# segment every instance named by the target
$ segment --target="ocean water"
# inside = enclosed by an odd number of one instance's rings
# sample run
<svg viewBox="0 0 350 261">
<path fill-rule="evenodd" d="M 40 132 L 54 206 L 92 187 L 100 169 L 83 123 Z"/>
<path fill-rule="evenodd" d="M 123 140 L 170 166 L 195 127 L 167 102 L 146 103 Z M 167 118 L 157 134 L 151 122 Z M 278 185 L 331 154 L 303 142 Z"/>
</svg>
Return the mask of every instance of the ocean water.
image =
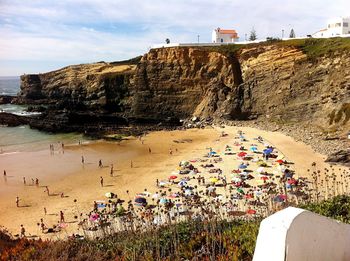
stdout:
<svg viewBox="0 0 350 261">
<path fill-rule="evenodd" d="M 20 77 L 18 76 L 0 76 L 0 95 L 7 95 L 14 96 L 19 92 L 20 88 Z"/>
<path fill-rule="evenodd" d="M 37 151 L 45 149 L 48 149 L 50 144 L 54 144 L 60 142 L 67 144 L 78 143 L 79 140 L 84 140 L 81 134 L 74 133 L 62 134 L 51 134 L 32 129 L 28 126 L 10 127 L 0 126 L 0 154 L 14 153 L 28 151 Z M 14 96 L 20 91 L 20 81 L 19 77 L 0 77 L 0 95 L 9 95 Z M 19 115 L 23 115 L 38 114 L 36 113 L 30 113 L 26 112 L 27 106 L 21 105 L 3 104 L 5 105 L 0 105 L 0 112 L 5 112 Z"/>
</svg>

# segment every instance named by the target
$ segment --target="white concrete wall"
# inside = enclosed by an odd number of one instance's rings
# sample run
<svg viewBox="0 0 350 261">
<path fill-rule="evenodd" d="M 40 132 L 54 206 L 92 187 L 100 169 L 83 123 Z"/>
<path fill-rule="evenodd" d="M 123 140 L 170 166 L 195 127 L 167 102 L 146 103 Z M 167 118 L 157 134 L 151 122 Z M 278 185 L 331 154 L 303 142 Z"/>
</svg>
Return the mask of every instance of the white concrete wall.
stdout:
<svg viewBox="0 0 350 261">
<path fill-rule="evenodd" d="M 328 218 L 300 209 L 290 207 L 278 212 L 263 220 L 260 226 L 257 242 L 253 259 L 255 261 L 263 261 L 267 260 L 276 261 L 300 261 L 305 260 L 316 261 L 341 261 L 350 260 L 350 225 L 344 224 Z"/>
</svg>

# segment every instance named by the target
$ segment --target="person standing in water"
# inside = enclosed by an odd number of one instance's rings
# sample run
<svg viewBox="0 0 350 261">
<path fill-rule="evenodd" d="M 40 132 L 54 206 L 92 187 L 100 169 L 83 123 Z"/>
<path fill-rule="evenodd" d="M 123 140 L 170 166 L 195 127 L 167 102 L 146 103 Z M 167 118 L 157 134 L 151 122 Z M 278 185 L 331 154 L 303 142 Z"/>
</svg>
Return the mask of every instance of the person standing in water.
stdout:
<svg viewBox="0 0 350 261">
<path fill-rule="evenodd" d="M 110 175 L 112 177 L 113 177 L 114 167 L 113 169 L 113 164 L 111 164 Z"/>
</svg>

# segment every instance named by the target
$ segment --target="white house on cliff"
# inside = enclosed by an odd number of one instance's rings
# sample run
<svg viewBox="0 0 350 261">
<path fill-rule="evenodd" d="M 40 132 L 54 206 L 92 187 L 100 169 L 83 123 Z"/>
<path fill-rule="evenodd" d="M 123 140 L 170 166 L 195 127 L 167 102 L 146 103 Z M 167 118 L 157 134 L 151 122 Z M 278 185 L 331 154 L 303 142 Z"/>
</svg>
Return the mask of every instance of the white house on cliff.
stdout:
<svg viewBox="0 0 350 261">
<path fill-rule="evenodd" d="M 323 38 L 340 36 L 349 35 L 350 33 L 350 17 L 340 17 L 338 18 L 330 19 L 327 23 L 327 28 L 321 30 L 313 34 L 312 37 L 319 38 Z"/>
<path fill-rule="evenodd" d="M 215 43 L 230 43 L 237 42 L 239 38 L 237 33 L 235 30 L 231 29 L 225 29 L 217 28 L 212 31 L 212 42 Z"/>
</svg>

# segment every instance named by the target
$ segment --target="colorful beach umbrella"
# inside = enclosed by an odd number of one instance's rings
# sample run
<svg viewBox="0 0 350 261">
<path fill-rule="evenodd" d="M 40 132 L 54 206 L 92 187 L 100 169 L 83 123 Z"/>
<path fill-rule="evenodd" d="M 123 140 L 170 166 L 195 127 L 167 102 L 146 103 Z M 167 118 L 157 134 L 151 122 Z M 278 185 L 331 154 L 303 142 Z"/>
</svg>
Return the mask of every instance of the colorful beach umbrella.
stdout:
<svg viewBox="0 0 350 261">
<path fill-rule="evenodd" d="M 247 167 L 247 165 L 242 163 L 243 164 L 241 164 L 237 167 L 240 169 L 246 169 Z"/>
<path fill-rule="evenodd" d="M 246 213 L 248 214 L 252 214 L 250 215 L 255 214 L 256 214 L 256 211 L 252 209 L 248 209 Z"/>
<path fill-rule="evenodd" d="M 213 177 L 214 178 L 210 178 L 209 180 L 211 183 L 215 183 L 219 181 L 217 178 Z"/>
<path fill-rule="evenodd" d="M 174 175 L 173 175 L 169 177 L 170 180 L 174 180 L 178 177 Z"/>
<path fill-rule="evenodd" d="M 283 164 L 285 162 L 281 159 L 275 161 L 279 164 Z"/>
<path fill-rule="evenodd" d="M 258 148 L 256 146 L 252 146 L 251 145 L 250 150 L 254 152 L 258 151 Z"/>
<path fill-rule="evenodd" d="M 239 157 L 244 157 L 248 154 L 245 152 L 241 152 L 236 155 Z"/>
</svg>

